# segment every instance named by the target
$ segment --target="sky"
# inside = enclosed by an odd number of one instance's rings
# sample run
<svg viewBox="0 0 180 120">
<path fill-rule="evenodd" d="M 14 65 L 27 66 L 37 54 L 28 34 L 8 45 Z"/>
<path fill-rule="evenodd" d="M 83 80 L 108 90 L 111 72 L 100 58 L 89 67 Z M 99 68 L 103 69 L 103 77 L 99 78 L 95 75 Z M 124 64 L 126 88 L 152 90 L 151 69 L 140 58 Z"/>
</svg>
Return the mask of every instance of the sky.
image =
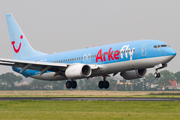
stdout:
<svg viewBox="0 0 180 120">
<path fill-rule="evenodd" d="M 165 42 L 171 46 L 177 53 L 176 57 L 168 64 L 168 67 L 162 70 L 168 70 L 174 72 L 180 71 L 180 66 L 178 63 L 180 59 L 179 52 L 180 54 L 180 46 L 179 48 L 180 40 L 180 0 L 12 0 L 0 0 L 0 58 L 4 58 L 13 59 L 13 56 L 7 26 L 5 16 L 6 13 L 12 13 L 32 47 L 37 50 L 50 54 L 56 52 L 60 52 L 67 51 L 89 47 L 103 45 L 118 43 L 123 42 L 136 40 L 151 39 L 159 40 Z M 11 67 L 5 66 L 0 66 L 0 74 L 8 72 L 12 72 Z M 150 71 L 154 72 L 154 69 L 150 69 Z"/>
</svg>

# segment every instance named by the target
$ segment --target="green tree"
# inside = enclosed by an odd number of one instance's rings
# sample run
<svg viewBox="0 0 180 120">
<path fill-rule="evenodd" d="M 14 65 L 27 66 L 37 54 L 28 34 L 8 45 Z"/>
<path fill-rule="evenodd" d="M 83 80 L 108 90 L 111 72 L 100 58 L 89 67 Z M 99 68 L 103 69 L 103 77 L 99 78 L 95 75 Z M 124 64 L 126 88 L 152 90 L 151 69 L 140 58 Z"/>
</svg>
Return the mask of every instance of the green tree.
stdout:
<svg viewBox="0 0 180 120">
<path fill-rule="evenodd" d="M 18 90 L 30 90 L 30 86 L 28 85 L 20 85 L 22 86 L 15 88 Z"/>
<path fill-rule="evenodd" d="M 145 89 L 149 90 L 151 87 L 151 86 L 153 83 L 157 78 L 156 79 L 152 73 L 149 73 L 149 74 L 145 76 L 144 81 L 145 82 L 144 85 Z M 145 87 L 146 86 L 148 87 Z"/>
<path fill-rule="evenodd" d="M 116 86 L 117 80 L 115 80 L 111 77 L 106 79 L 108 80 L 106 81 L 109 81 L 109 88 L 106 90 L 115 90 L 116 88 Z"/>
<path fill-rule="evenodd" d="M 21 76 L 17 76 L 13 73 L 7 72 L 9 73 L 7 73 L 0 75 L 0 82 L 4 84 L 5 85 L 7 89 L 12 90 L 16 88 L 13 86 L 15 86 L 15 82 L 21 83 L 20 82 L 22 81 L 22 77 Z"/>
<path fill-rule="evenodd" d="M 133 83 L 132 88 L 133 86 L 133 91 L 139 91 L 139 85 L 137 85 L 141 82 L 140 79 L 135 79 L 131 81 Z"/>
<path fill-rule="evenodd" d="M 177 72 L 174 74 L 177 80 L 177 83 L 180 83 L 180 71 L 178 72 Z"/>
<path fill-rule="evenodd" d="M 98 81 L 99 81 L 99 77 L 94 77 L 96 78 L 87 79 L 89 80 L 84 80 L 85 84 L 84 85 L 84 89 L 87 90 L 95 90 L 99 89 L 97 85 Z"/>
<path fill-rule="evenodd" d="M 174 80 L 175 78 L 175 77 L 173 73 L 167 70 L 162 71 L 160 72 L 161 74 L 161 76 L 158 82 L 160 88 L 161 87 L 166 87 L 167 85 L 171 85 L 170 84 L 169 80 Z"/>
<path fill-rule="evenodd" d="M 51 89 L 56 90 L 63 90 L 67 87 L 65 87 L 66 83 L 65 79 L 64 81 L 51 81 L 51 84 L 53 88 Z"/>
<path fill-rule="evenodd" d="M 138 83 L 137 87 L 137 91 L 143 91 L 144 89 L 144 87 L 143 82 L 139 82 L 141 83 Z"/>
<path fill-rule="evenodd" d="M 127 91 L 131 91 L 131 85 L 127 84 Z"/>
<path fill-rule="evenodd" d="M 0 83 L 0 90 L 6 90 L 6 86 Z"/>
<path fill-rule="evenodd" d="M 33 80 L 31 84 L 30 85 L 31 90 L 48 90 L 51 88 L 49 87 L 53 85 L 49 84 L 52 83 L 48 81 L 36 80 L 37 79 Z"/>
<path fill-rule="evenodd" d="M 116 86 L 116 90 L 121 91 L 126 91 L 126 83 L 125 85 L 126 81 L 125 79 L 119 81 L 122 81 L 120 82 L 124 84 L 117 84 Z"/>
<path fill-rule="evenodd" d="M 121 91 L 125 91 L 125 84 L 120 84 L 116 85 L 116 90 Z"/>
<path fill-rule="evenodd" d="M 85 83 L 83 79 L 79 79 L 81 80 L 78 80 L 78 86 L 79 90 L 84 90 L 84 85 Z"/>
</svg>

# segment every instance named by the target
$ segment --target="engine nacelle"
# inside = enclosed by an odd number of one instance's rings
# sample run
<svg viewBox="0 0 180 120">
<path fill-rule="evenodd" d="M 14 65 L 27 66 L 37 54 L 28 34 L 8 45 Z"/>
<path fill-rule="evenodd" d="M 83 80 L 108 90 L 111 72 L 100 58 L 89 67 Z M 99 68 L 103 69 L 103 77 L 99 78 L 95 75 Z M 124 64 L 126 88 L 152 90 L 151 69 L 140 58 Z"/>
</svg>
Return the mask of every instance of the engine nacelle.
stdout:
<svg viewBox="0 0 180 120">
<path fill-rule="evenodd" d="M 92 71 L 90 66 L 89 65 L 81 64 L 74 64 L 76 65 L 72 65 L 67 68 L 65 72 L 66 77 L 70 79 L 74 79 L 87 78 L 91 75 Z"/>
<path fill-rule="evenodd" d="M 146 69 L 142 69 L 138 70 L 134 70 L 122 72 L 121 73 L 120 75 L 125 79 L 128 80 L 134 79 L 141 78 L 145 76 L 147 71 Z"/>
</svg>

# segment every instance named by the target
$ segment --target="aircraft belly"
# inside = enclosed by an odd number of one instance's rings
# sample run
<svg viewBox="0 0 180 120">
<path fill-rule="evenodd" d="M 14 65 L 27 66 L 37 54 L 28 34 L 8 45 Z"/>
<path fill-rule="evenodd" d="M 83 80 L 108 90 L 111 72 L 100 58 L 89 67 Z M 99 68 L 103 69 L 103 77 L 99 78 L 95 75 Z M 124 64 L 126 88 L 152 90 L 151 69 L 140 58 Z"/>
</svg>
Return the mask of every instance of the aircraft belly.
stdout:
<svg viewBox="0 0 180 120">
<path fill-rule="evenodd" d="M 107 70 L 109 70 L 105 73 L 108 74 L 119 72 L 131 70 L 140 69 L 150 68 L 153 67 L 158 64 L 162 63 L 164 64 L 168 62 L 172 59 L 172 56 L 165 56 L 161 57 L 149 58 L 136 60 L 121 62 L 119 62 L 108 64 L 105 65 Z"/>
</svg>

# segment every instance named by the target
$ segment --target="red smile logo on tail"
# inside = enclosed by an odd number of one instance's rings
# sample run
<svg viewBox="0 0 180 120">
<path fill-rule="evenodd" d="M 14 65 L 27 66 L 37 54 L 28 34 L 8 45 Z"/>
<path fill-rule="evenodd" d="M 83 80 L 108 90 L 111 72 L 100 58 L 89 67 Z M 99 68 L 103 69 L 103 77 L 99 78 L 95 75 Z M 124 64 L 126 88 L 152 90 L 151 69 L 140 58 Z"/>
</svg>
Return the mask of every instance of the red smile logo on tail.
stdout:
<svg viewBox="0 0 180 120">
<path fill-rule="evenodd" d="M 17 53 L 19 52 L 21 47 L 21 42 L 19 45 L 18 49 L 16 49 L 14 43 L 15 45 L 15 41 L 12 41 L 11 43 L 13 46 L 14 51 Z M 22 36 L 21 34 L 20 39 L 23 39 L 23 35 Z"/>
</svg>

